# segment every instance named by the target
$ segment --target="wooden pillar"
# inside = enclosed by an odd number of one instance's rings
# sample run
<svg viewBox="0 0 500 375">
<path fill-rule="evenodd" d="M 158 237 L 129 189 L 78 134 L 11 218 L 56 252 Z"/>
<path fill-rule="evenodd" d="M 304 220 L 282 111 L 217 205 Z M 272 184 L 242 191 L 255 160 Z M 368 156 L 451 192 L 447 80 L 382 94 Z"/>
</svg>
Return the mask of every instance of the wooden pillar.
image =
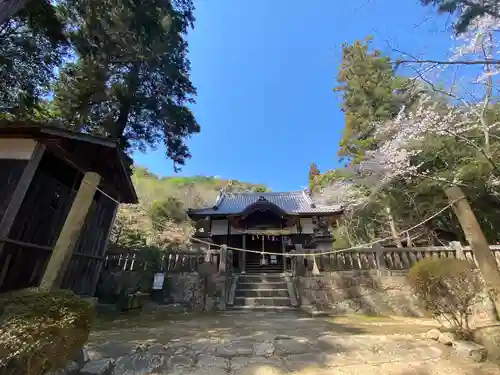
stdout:
<svg viewBox="0 0 500 375">
<path fill-rule="evenodd" d="M 239 251 L 239 255 L 238 253 L 239 259 L 238 261 L 240 270 L 241 273 L 245 273 L 245 272 L 246 252 L 242 251 Z M 245 249 L 246 249 L 246 234 L 243 234 L 242 243 L 242 248 Z"/>
<path fill-rule="evenodd" d="M 45 289 L 56 289 L 60 287 L 75 246 L 78 240 L 88 212 L 101 178 L 99 175 L 93 172 L 86 172 L 80 186 L 55 245 L 43 276 L 40 286 Z"/>
<path fill-rule="evenodd" d="M 500 312 L 500 273 L 498 266 L 487 241 L 467 200 L 463 192 L 460 187 L 455 186 L 447 189 L 445 191 L 456 215 L 464 232 L 466 238 L 470 245 L 476 259 L 479 268 L 486 284 L 491 297 L 494 301 L 496 310 Z"/>
<path fill-rule="evenodd" d="M 287 261 L 288 259 L 285 255 L 285 247 L 283 239 L 283 235 L 282 232 L 280 236 L 281 242 L 282 259 L 283 265 L 283 272 L 286 273 L 287 269 Z"/>
</svg>

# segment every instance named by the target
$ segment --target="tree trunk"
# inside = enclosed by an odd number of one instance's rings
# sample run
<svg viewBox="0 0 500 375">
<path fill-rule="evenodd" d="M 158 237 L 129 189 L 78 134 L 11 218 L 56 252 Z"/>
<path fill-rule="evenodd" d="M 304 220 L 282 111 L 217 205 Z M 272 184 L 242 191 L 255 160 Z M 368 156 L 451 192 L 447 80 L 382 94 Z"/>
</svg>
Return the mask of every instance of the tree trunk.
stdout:
<svg viewBox="0 0 500 375">
<path fill-rule="evenodd" d="M 138 88 L 139 84 L 139 63 L 134 63 L 127 75 L 126 82 L 127 80 L 127 88 L 125 93 L 120 98 L 120 108 L 118 117 L 114 128 L 112 132 L 112 137 L 121 141 L 123 135 L 127 126 L 128 121 L 130 113 L 132 109 L 135 99 L 136 92 Z"/>
<path fill-rule="evenodd" d="M 16 14 L 21 10 L 26 7 L 30 0 L 0 0 L 0 25 L 12 18 Z"/>
<path fill-rule="evenodd" d="M 454 186 L 444 190 L 450 202 L 453 203 L 453 208 L 463 230 L 466 238 L 472 249 L 476 259 L 479 268 L 487 287 L 488 292 L 494 303 L 496 311 L 500 311 L 500 273 L 498 266 L 494 257 L 490 250 L 489 245 L 470 206 L 461 188 L 457 186 Z"/>
<path fill-rule="evenodd" d="M 391 208 L 387 206 L 386 210 L 388 217 L 392 236 L 395 243 L 398 248 L 402 248 L 403 246 L 398 232 L 392 215 Z"/>
</svg>

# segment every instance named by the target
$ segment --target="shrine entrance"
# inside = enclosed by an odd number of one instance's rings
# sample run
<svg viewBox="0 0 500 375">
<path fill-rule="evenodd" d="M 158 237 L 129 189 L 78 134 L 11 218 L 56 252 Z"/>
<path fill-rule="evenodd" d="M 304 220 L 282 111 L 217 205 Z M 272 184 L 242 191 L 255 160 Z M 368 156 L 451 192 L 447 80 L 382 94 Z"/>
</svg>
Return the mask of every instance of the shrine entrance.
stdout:
<svg viewBox="0 0 500 375">
<path fill-rule="evenodd" d="M 245 257 L 245 271 L 248 273 L 280 273 L 284 272 L 284 260 L 282 255 L 276 255 L 264 254 L 265 252 L 278 253 L 283 253 L 283 237 L 279 235 L 247 234 L 246 237 L 246 249 L 262 252 L 260 253 L 246 252 Z"/>
</svg>

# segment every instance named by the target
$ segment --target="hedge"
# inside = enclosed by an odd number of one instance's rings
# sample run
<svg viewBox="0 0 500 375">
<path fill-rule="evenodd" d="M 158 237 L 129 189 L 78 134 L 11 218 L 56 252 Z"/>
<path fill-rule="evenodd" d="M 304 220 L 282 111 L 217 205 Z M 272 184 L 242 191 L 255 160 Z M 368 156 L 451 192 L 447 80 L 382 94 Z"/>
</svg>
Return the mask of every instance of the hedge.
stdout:
<svg viewBox="0 0 500 375">
<path fill-rule="evenodd" d="M 63 290 L 53 291 L 42 290 L 37 288 L 32 288 L 0 295 L 0 375 L 40 375 L 46 372 L 63 368 L 69 360 L 73 359 L 87 341 L 95 314 L 93 306 L 70 291 Z"/>
</svg>

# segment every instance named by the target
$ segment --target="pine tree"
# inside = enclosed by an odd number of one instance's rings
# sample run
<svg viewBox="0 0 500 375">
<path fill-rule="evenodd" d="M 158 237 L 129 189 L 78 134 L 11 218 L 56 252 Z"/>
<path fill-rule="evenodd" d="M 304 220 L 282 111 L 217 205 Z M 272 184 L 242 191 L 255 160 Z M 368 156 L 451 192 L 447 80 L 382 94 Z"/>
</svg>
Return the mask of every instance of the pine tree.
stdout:
<svg viewBox="0 0 500 375">
<path fill-rule="evenodd" d="M 339 156 L 346 157 L 355 162 L 363 155 L 365 151 L 375 147 L 374 133 L 378 122 L 392 118 L 398 111 L 400 104 L 397 92 L 403 88 L 405 80 L 395 76 L 393 69 L 388 57 L 384 56 L 377 50 L 369 50 L 371 37 L 364 40 L 355 42 L 351 45 L 344 44 L 342 50 L 342 60 L 337 79 L 340 84 L 334 88 L 334 92 L 341 92 L 343 101 L 341 107 L 345 117 L 345 121 L 342 138 L 340 144 Z"/>
<path fill-rule="evenodd" d="M 320 172 L 316 164 L 315 163 L 311 163 L 309 167 L 308 178 L 309 189 L 312 191 L 315 187 L 315 178 L 320 175 Z"/>
<path fill-rule="evenodd" d="M 55 95 L 54 103 L 61 121 L 74 129 L 117 139 L 124 151 L 141 150 L 164 143 L 167 156 L 173 161 L 175 169 L 191 156 L 184 140 L 200 129 L 188 105 L 194 102 L 196 91 L 189 78 L 190 63 L 187 57 L 187 46 L 186 35 L 194 22 L 192 0 L 66 0 L 61 7 L 71 33 L 70 38 L 79 58 L 63 68 L 54 91 Z"/>
</svg>

